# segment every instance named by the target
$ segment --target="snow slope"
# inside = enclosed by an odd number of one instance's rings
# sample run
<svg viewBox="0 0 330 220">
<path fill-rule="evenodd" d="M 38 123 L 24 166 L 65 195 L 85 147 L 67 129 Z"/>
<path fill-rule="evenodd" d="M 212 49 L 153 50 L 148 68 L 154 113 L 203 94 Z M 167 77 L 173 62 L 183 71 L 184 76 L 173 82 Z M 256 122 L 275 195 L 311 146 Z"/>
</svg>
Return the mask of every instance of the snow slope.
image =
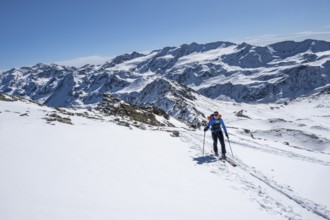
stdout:
<svg viewBox="0 0 330 220">
<path fill-rule="evenodd" d="M 0 219 L 7 220 L 34 219 L 213 219 L 330 219 L 330 201 L 328 192 L 330 164 L 330 148 L 328 136 L 330 128 L 329 113 L 330 103 L 329 94 L 298 100 L 287 105 L 253 105 L 214 101 L 200 97 L 195 101 L 196 108 L 206 114 L 216 109 L 222 113 L 230 135 L 232 149 L 238 164 L 236 168 L 217 160 L 210 155 L 212 145 L 210 135 L 206 132 L 205 155 L 202 155 L 203 131 L 190 129 L 180 122 L 172 118 L 175 128 L 150 126 L 145 130 L 120 126 L 110 122 L 110 118 L 95 112 L 88 113 L 96 117 L 88 118 L 76 115 L 69 116 L 73 125 L 57 122 L 48 122 L 44 119 L 54 112 L 61 115 L 59 111 L 52 108 L 40 106 L 26 101 L 0 101 Z M 290 133 L 285 130 L 281 132 L 282 140 L 270 132 L 290 126 L 300 132 Z M 306 138 L 307 144 L 299 142 L 296 135 L 310 134 Z M 169 130 L 180 131 L 180 137 L 171 137 Z M 243 109 L 241 116 L 234 115 Z M 81 112 L 84 110 L 67 110 L 73 112 Z M 230 149 L 226 141 L 229 156 Z"/>
<path fill-rule="evenodd" d="M 274 104 L 268 105 L 251 105 L 226 102 L 217 103 L 213 101 L 212 105 L 203 104 L 205 111 L 210 111 L 216 108 L 221 111 L 228 128 L 235 157 L 239 162 L 241 170 L 235 168 L 235 171 L 240 171 L 234 179 L 232 172 L 229 177 L 234 181 L 240 180 L 240 187 L 251 193 L 250 189 L 260 196 L 252 198 L 262 207 L 269 211 L 273 211 L 288 218 L 299 219 L 329 219 L 329 213 L 330 202 L 328 188 L 330 181 L 329 175 L 330 157 L 329 123 L 330 95 L 317 95 L 312 97 L 304 98 L 291 102 L 287 105 L 278 105 Z M 300 217 L 292 215 L 297 204 L 302 208 L 317 215 L 308 217 L 299 211 Z M 212 141 L 209 134 L 206 145 L 211 152 Z M 200 148 L 201 133 L 195 143 L 196 149 Z M 238 117 L 234 115 L 243 110 L 242 116 Z M 294 202 L 294 206 L 290 205 L 287 201 Z M 274 197 L 270 194 L 275 193 L 279 195 Z M 227 151 L 230 151 L 227 144 Z"/>
</svg>

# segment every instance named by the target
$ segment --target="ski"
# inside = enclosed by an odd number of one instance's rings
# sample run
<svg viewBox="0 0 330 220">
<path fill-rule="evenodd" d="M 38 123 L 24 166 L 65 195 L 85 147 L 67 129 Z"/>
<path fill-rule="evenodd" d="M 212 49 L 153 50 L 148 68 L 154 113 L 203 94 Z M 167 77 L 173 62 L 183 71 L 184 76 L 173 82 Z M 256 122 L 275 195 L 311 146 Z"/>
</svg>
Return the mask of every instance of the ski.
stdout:
<svg viewBox="0 0 330 220">
<path fill-rule="evenodd" d="M 220 155 L 219 159 L 224 162 L 227 162 L 234 167 L 238 166 L 237 165 L 232 159 L 227 157 L 226 158 L 222 158 Z"/>
<path fill-rule="evenodd" d="M 232 159 L 227 157 L 226 160 L 228 163 L 229 163 L 234 167 L 238 166 L 237 165 L 237 163 Z"/>
</svg>

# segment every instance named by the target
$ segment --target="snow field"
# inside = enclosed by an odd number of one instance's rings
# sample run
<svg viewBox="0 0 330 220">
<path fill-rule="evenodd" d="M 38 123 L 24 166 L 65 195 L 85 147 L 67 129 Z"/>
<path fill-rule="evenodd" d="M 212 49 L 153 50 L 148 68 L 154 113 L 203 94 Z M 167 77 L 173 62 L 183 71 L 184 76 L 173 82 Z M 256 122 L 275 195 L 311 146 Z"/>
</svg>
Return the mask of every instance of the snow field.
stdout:
<svg viewBox="0 0 330 220">
<path fill-rule="evenodd" d="M 250 202 L 248 197 L 243 197 L 241 192 L 231 188 L 229 182 L 223 176 L 211 174 L 208 167 L 196 165 L 189 156 L 190 144 L 182 142 L 180 138 L 171 138 L 168 132 L 132 130 L 109 123 L 89 120 L 84 118 L 72 117 L 73 125 L 57 123 L 50 125 L 43 120 L 44 114 L 51 109 L 19 102 L 1 102 L 1 115 L 0 172 L 1 176 L 0 189 L 1 219 L 147 219 L 198 219 L 205 218 L 214 219 L 218 218 L 217 212 L 227 219 L 241 219 L 241 213 L 233 211 L 239 200 L 239 208 L 246 211 L 245 217 L 261 219 L 267 218 L 268 213 L 255 209 L 255 204 Z M 29 116 L 20 116 L 20 114 L 29 111 Z"/>
</svg>

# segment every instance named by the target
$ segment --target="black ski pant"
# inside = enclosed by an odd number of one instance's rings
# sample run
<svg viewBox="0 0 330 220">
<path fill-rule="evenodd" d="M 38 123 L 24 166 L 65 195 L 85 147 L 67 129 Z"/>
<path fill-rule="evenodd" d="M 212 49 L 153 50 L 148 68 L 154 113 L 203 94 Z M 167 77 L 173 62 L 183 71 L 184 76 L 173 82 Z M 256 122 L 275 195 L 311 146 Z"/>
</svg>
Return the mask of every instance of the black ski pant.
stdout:
<svg viewBox="0 0 330 220">
<path fill-rule="evenodd" d="M 221 130 L 219 131 L 212 132 L 213 144 L 213 149 L 215 153 L 218 153 L 217 140 L 219 139 L 221 146 L 221 151 L 223 155 L 224 153 L 225 155 L 226 151 L 224 140 L 224 137 L 222 132 Z"/>
</svg>

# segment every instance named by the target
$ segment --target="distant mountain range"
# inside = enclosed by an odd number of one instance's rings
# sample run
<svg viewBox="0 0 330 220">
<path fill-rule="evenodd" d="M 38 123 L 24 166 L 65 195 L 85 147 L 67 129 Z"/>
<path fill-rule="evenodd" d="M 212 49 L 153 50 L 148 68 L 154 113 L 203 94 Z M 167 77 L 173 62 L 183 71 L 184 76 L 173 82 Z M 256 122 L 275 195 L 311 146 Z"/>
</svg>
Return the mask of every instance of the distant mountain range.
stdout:
<svg viewBox="0 0 330 220">
<path fill-rule="evenodd" d="M 254 46 L 246 43 L 238 44 L 227 42 L 218 42 L 203 44 L 192 43 L 183 45 L 179 47 L 168 47 L 145 54 L 135 52 L 118 56 L 102 65 L 86 65 L 79 68 L 55 65 L 38 64 L 32 67 L 15 68 L 0 74 L 0 93 L 26 97 L 52 107 L 76 107 L 95 106 L 103 101 L 103 93 L 109 93 L 130 103 L 138 105 L 152 105 L 165 111 L 170 114 L 188 121 L 193 122 L 200 113 L 195 109 L 193 103 L 196 96 L 201 95 L 214 99 L 223 100 L 233 100 L 237 102 L 264 103 L 288 101 L 303 96 L 308 96 L 320 91 L 330 89 L 330 42 L 314 40 L 306 40 L 301 42 L 286 41 L 264 46 Z"/>
</svg>

